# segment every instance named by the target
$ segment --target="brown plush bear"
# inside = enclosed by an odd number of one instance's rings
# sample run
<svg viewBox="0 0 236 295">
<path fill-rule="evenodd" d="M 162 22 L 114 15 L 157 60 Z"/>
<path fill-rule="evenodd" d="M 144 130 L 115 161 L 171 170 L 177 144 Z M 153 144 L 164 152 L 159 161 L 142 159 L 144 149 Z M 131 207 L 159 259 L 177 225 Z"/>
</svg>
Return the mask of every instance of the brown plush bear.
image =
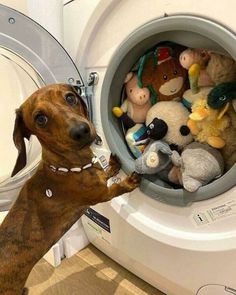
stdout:
<svg viewBox="0 0 236 295">
<path fill-rule="evenodd" d="M 163 48 L 159 48 L 156 59 L 158 61 L 155 65 L 155 56 L 154 58 L 149 55 L 149 57 L 142 61 L 142 72 L 139 76 L 141 80 L 142 87 L 150 87 L 156 92 L 158 101 L 181 100 L 183 92 L 188 88 L 188 74 L 186 70 L 180 65 L 178 56 L 174 57 L 171 56 L 171 50 L 167 47 Z"/>
</svg>

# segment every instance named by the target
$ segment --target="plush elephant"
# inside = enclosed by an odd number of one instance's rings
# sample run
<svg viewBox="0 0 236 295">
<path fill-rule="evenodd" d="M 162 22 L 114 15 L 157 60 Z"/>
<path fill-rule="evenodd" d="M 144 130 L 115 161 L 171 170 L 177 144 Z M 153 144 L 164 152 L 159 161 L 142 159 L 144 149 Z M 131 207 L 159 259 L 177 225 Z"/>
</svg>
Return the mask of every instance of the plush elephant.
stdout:
<svg viewBox="0 0 236 295">
<path fill-rule="evenodd" d="M 202 186 L 207 184 L 213 180 L 219 177 L 223 174 L 224 168 L 224 161 L 222 156 L 220 152 L 206 144 L 198 143 L 199 142 L 194 142 L 185 147 L 181 155 L 177 152 L 173 151 L 171 158 L 174 166 L 180 170 L 180 177 L 179 181 L 187 191 L 191 192 L 195 192 Z"/>
</svg>

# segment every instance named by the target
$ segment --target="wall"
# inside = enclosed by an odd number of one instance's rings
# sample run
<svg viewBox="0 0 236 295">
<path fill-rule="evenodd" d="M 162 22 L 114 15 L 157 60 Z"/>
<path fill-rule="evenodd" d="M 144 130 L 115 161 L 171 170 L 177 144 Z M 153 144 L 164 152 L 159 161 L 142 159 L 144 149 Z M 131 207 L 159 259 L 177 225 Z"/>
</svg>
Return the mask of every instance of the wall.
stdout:
<svg viewBox="0 0 236 295">
<path fill-rule="evenodd" d="M 27 14 L 27 0 L 0 0 L 0 4 L 2 4 L 17 10 L 25 14 Z"/>
</svg>

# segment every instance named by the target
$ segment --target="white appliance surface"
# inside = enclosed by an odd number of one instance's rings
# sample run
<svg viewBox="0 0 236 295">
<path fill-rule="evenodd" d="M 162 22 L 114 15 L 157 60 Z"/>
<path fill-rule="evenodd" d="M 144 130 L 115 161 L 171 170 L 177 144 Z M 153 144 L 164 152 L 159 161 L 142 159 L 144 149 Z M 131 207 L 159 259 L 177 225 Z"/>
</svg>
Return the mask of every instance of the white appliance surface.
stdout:
<svg viewBox="0 0 236 295">
<path fill-rule="evenodd" d="M 145 195 L 137 189 L 129 195 L 124 195 L 106 203 L 98 205 L 92 208 L 105 217 L 107 229 L 103 228 L 86 216 L 83 217 L 83 224 L 90 241 L 101 250 L 128 269 L 167 294 L 180 295 L 203 294 L 211 295 L 226 294 L 236 294 L 236 245 L 236 187 L 213 199 L 192 204 L 186 207 L 175 207 L 161 203 Z M 64 44 L 67 50 L 71 54 L 84 77 L 95 71 L 99 74 L 99 81 L 95 89 L 95 96 L 93 100 L 94 119 L 98 134 L 103 138 L 103 146 L 94 148 L 97 155 L 103 155 L 108 159 L 110 153 L 102 127 L 100 111 L 100 101 L 103 82 L 108 67 L 114 53 L 123 41 L 138 28 L 154 19 L 169 15 L 181 14 L 196 15 L 216 21 L 232 31 L 236 31 L 235 14 L 236 2 L 232 0 L 225 2 L 209 0 L 190 1 L 184 0 L 180 1 L 158 0 L 138 1 L 134 0 L 114 1 L 75 0 L 64 6 Z M 83 16 L 80 24 L 80 15 Z"/>
</svg>

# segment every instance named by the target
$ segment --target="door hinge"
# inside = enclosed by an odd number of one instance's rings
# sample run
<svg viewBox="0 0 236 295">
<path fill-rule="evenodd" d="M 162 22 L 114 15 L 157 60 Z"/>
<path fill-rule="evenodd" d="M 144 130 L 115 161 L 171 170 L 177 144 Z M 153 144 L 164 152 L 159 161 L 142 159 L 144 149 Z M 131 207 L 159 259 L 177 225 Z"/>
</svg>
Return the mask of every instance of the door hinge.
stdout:
<svg viewBox="0 0 236 295">
<path fill-rule="evenodd" d="M 97 85 L 99 78 L 98 73 L 96 72 L 91 72 L 88 77 L 87 82 L 85 86 L 80 86 L 79 88 L 81 97 L 83 98 L 87 105 L 89 117 L 89 118 L 94 124 L 94 117 L 93 108 L 94 96 L 95 98 L 94 91 L 94 86 Z M 98 134 L 95 140 L 95 144 L 100 145 L 102 145 L 102 141 L 99 135 L 98 137 Z"/>
</svg>

